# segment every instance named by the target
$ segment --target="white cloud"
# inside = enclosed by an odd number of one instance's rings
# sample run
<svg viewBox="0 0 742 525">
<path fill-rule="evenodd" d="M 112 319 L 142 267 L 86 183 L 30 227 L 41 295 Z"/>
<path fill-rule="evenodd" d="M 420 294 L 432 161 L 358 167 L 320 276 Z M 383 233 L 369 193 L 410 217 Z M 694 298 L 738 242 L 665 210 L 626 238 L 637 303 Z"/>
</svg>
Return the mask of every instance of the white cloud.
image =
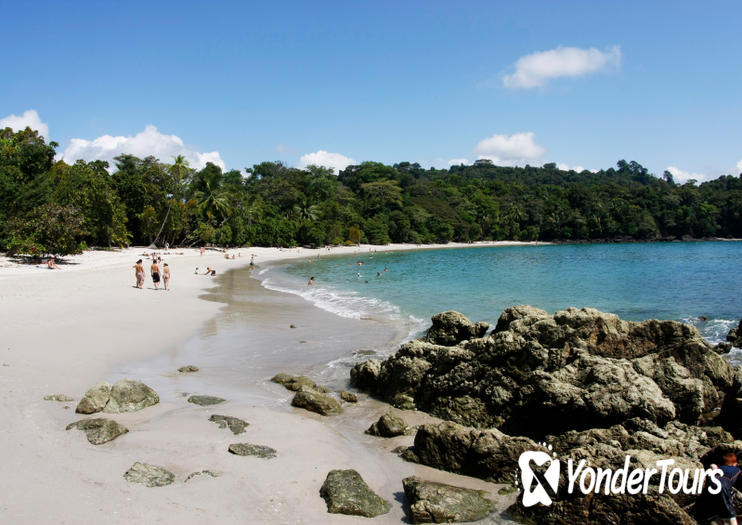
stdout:
<svg viewBox="0 0 742 525">
<path fill-rule="evenodd" d="M 533 132 L 524 132 L 522 133 L 516 133 L 512 135 L 496 134 L 479 142 L 474 149 L 475 153 L 479 154 L 479 159 L 488 159 L 499 165 L 513 165 L 525 163 L 529 160 L 540 158 L 547 150 L 535 142 Z"/>
<path fill-rule="evenodd" d="M 619 46 L 612 46 L 603 52 L 595 48 L 584 49 L 580 48 L 560 46 L 554 49 L 535 53 L 521 57 L 515 62 L 515 72 L 503 76 L 503 86 L 510 88 L 532 88 L 542 86 L 550 79 L 561 77 L 576 77 L 612 67 L 618 67 L 621 60 L 621 51 Z"/>
<path fill-rule="evenodd" d="M 557 163 L 557 168 L 560 170 L 564 171 L 568 171 L 572 170 L 578 173 L 580 173 L 586 169 L 584 167 L 580 165 L 576 165 L 572 166 L 565 163 Z"/>
<path fill-rule="evenodd" d="M 736 168 L 740 170 L 742 170 L 742 160 L 741 160 L 736 164 Z"/>
<path fill-rule="evenodd" d="M 318 150 L 318 151 L 301 156 L 299 167 L 304 168 L 308 166 L 313 165 L 328 167 L 334 169 L 336 173 L 344 169 L 349 165 L 356 164 L 355 160 L 339 153 L 333 153 L 322 150 Z"/>
<path fill-rule="evenodd" d="M 465 158 L 456 158 L 448 160 L 448 164 L 449 166 L 460 165 L 466 165 L 471 164 L 469 160 Z"/>
<path fill-rule="evenodd" d="M 185 145 L 182 139 L 176 135 L 168 135 L 160 133 L 154 125 L 147 125 L 144 130 L 133 136 L 119 136 L 103 135 L 91 141 L 78 138 L 71 139 L 69 144 L 62 155 L 63 160 L 69 163 L 82 159 L 87 161 L 98 160 L 108 161 L 112 168 L 115 164 L 113 158 L 121 154 L 131 154 L 141 158 L 152 155 L 164 162 L 171 162 L 174 156 L 183 155 L 193 169 L 202 169 L 209 161 L 225 170 L 225 165 L 218 151 L 201 153 L 190 147 Z"/>
<path fill-rule="evenodd" d="M 15 131 L 19 131 L 29 127 L 35 130 L 48 141 L 49 139 L 49 129 L 47 124 L 42 122 L 36 110 L 31 109 L 26 111 L 20 116 L 12 114 L 0 119 L 0 130 L 9 127 Z"/>
<path fill-rule="evenodd" d="M 682 184 L 690 180 L 690 179 L 694 179 L 699 182 L 702 182 L 710 179 L 711 178 L 704 174 L 694 173 L 688 172 L 680 169 L 674 166 L 668 166 L 665 170 L 671 173 L 675 182 Z"/>
</svg>

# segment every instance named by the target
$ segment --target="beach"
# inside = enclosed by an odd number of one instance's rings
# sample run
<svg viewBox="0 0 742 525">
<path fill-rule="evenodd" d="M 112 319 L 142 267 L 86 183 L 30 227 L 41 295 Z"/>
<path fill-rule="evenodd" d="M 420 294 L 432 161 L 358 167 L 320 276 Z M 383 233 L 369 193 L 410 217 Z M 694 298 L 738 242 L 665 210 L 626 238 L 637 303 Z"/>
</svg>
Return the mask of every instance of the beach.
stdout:
<svg viewBox="0 0 742 525">
<path fill-rule="evenodd" d="M 0 460 L 6 469 L 0 483 L 0 520 L 4 523 L 199 523 L 348 523 L 364 519 L 329 514 L 318 491 L 329 470 L 355 468 L 374 491 L 393 505 L 390 512 L 375 519 L 379 523 L 402 523 L 401 479 L 410 475 L 485 490 L 498 500 L 497 485 L 405 462 L 389 452 L 393 447 L 412 444 L 412 435 L 383 440 L 362 432 L 389 407 L 361 393 L 359 405 L 345 404 L 342 416 L 325 417 L 288 406 L 293 393 L 268 380 L 274 373 L 310 374 L 340 347 L 349 355 L 361 348 L 393 347 L 403 335 L 379 322 L 343 319 L 314 307 L 299 297 L 263 289 L 255 279 L 235 281 L 238 269 L 247 266 L 253 253 L 258 268 L 276 261 L 330 255 L 427 248 L 436 246 L 389 245 L 311 249 L 244 248 L 230 251 L 236 259 L 225 260 L 224 253 L 209 250 L 202 257 L 196 249 L 158 251 L 172 271 L 171 291 L 154 291 L 148 274 L 143 291 L 135 288 L 133 264 L 146 249 L 92 252 L 69 258 L 59 271 L 0 260 L 0 313 L 3 319 L 0 370 L 4 399 L 1 409 L 5 428 L 0 437 Z M 141 411 L 115 415 L 114 419 L 128 427 L 131 432 L 105 445 L 93 446 L 76 430 L 66 431 L 65 426 L 83 417 L 74 413 L 76 403 L 88 388 L 103 380 L 113 381 L 125 377 L 144 381 L 158 392 L 161 403 Z M 123 474 L 136 460 L 162 466 L 175 474 L 175 483 L 161 489 L 125 482 Z M 242 331 L 230 340 L 246 349 L 240 367 L 224 361 L 223 349 L 208 346 L 215 336 L 237 328 Z M 229 443 L 252 442 L 276 448 L 279 457 L 269 460 L 233 456 L 226 451 Z M 250 422 L 245 434 L 237 436 L 207 420 L 212 413 L 234 416 Z M 186 394 L 222 395 L 228 402 L 212 407 L 200 407 L 186 402 Z M 282 359 L 282 350 L 302 347 L 301 358 Z M 75 399 L 68 403 L 43 400 L 49 394 L 65 394 Z M 179 374 L 176 368 L 191 364 L 202 369 L 194 374 Z M 208 469 L 219 476 L 199 475 L 185 482 L 190 474 Z M 413 424 L 424 414 L 408 413 L 404 417 Z M 217 270 L 217 277 L 202 275 L 207 266 Z M 449 244 L 440 247 L 473 246 Z"/>
</svg>

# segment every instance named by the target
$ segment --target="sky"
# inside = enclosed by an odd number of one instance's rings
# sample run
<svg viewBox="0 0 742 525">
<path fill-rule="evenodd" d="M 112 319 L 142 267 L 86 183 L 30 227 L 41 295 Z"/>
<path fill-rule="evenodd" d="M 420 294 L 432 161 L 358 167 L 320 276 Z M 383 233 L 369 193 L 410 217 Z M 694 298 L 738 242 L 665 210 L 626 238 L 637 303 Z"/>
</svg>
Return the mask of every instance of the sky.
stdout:
<svg viewBox="0 0 742 525">
<path fill-rule="evenodd" d="M 119 154 L 154 155 L 167 162 L 180 153 L 196 168 L 210 161 L 229 169 L 243 169 L 259 162 L 279 160 L 290 166 L 321 164 L 337 168 L 368 160 L 390 163 L 408 161 L 441 168 L 487 158 L 500 165 L 540 165 L 551 161 L 566 169 L 599 169 L 614 166 L 618 159 L 635 160 L 659 176 L 667 169 L 679 180 L 706 180 L 742 171 L 742 3 L 735 1 L 686 2 L 496 1 L 180 2 L 34 2 L 32 9 L 21 2 L 0 1 L 0 43 L 4 50 L 0 76 L 0 127 L 32 127 L 61 145 L 57 150 L 64 161 L 110 159 Z"/>
</svg>

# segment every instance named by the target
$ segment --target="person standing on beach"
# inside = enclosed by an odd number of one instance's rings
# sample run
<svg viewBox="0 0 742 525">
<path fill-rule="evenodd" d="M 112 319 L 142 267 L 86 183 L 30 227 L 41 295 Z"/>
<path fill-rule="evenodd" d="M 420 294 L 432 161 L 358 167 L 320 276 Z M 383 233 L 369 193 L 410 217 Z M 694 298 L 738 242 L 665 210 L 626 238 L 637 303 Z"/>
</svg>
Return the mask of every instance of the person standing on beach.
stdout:
<svg viewBox="0 0 742 525">
<path fill-rule="evenodd" d="M 160 270 L 156 260 L 153 260 L 153 262 L 151 268 L 151 275 L 154 286 L 156 290 L 159 290 L 160 274 Z"/>
<path fill-rule="evenodd" d="M 166 263 L 164 263 L 163 266 L 163 276 L 162 274 L 164 287 L 165 290 L 169 290 L 170 270 L 170 266 Z"/>
<path fill-rule="evenodd" d="M 136 287 L 142 289 L 144 281 L 145 275 L 144 270 L 143 263 L 142 259 L 139 259 L 133 268 L 135 269 Z"/>
</svg>

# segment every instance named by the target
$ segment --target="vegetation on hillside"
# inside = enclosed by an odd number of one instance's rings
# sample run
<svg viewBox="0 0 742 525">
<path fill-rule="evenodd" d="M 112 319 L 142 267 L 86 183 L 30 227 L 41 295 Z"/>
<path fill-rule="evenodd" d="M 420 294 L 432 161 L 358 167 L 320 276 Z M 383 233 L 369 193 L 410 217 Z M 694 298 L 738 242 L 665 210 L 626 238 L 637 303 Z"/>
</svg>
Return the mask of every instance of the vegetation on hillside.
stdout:
<svg viewBox="0 0 742 525">
<path fill-rule="evenodd" d="M 223 171 L 211 162 L 200 170 L 193 170 L 182 156 L 168 163 L 152 157 L 117 156 L 113 167 L 102 161 L 54 162 L 56 143 L 48 143 L 33 130 L 14 132 L 8 128 L 0 131 L 0 250 L 24 254 L 71 254 L 88 246 L 175 245 L 269 246 L 318 245 L 366 242 L 378 245 L 391 242 L 424 243 L 485 240 L 568 241 L 623 239 L 652 240 L 669 237 L 742 237 L 742 178 L 728 175 L 709 182 L 677 184 L 667 171 L 659 179 L 638 163 L 620 160 L 615 168 L 593 172 L 560 171 L 554 163 L 538 167 L 500 167 L 482 159 L 471 166 L 453 166 L 448 169 L 425 169 L 416 163 L 403 162 L 390 166 L 372 161 L 349 167 L 337 174 L 325 167 L 291 168 L 279 162 L 263 162 L 243 171 Z"/>
</svg>

